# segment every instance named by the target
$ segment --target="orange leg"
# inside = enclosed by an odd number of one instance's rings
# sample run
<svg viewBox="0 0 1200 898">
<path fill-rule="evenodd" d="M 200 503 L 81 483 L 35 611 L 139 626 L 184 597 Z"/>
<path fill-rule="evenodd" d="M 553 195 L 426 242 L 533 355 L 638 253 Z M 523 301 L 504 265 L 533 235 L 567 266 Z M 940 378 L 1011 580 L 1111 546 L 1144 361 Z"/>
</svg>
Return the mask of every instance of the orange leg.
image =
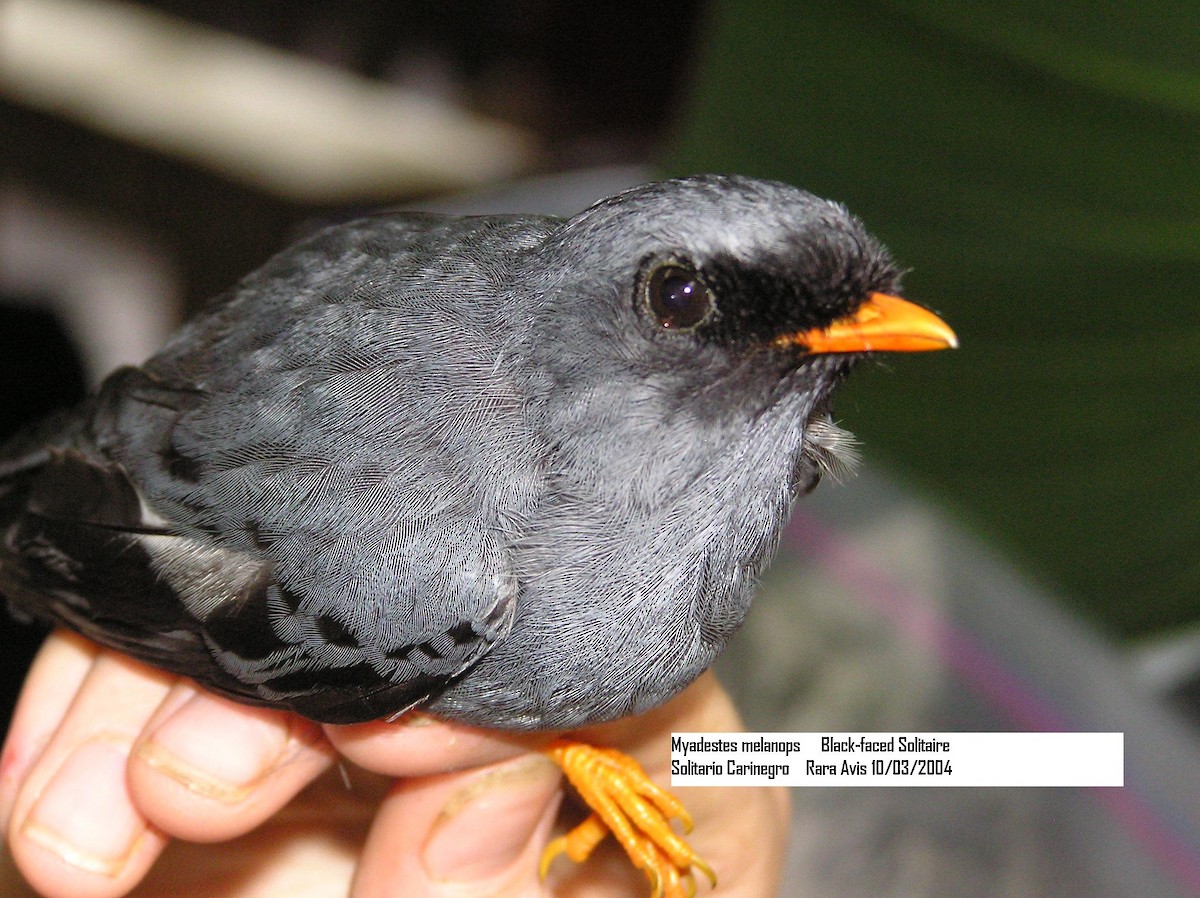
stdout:
<svg viewBox="0 0 1200 898">
<path fill-rule="evenodd" d="M 670 828 L 670 817 L 680 818 L 686 832 L 691 830 L 692 820 L 678 799 L 654 784 L 636 761 L 618 751 L 565 740 L 556 740 L 543 750 L 558 765 L 592 812 L 585 821 L 565 835 L 552 841 L 543 853 L 540 868 L 543 877 L 556 856 L 564 852 L 572 861 L 583 862 L 610 831 L 636 867 L 644 872 L 651 884 L 652 898 L 689 898 L 696 893 L 692 867 L 699 869 L 715 887 L 716 879 L 712 869 Z"/>
</svg>

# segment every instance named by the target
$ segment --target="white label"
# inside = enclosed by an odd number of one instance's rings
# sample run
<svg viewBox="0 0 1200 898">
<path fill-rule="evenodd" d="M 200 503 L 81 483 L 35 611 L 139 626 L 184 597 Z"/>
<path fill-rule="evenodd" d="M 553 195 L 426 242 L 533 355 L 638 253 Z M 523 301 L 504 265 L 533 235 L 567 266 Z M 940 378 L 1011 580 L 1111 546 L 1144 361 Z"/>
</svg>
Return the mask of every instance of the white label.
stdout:
<svg viewBox="0 0 1200 898">
<path fill-rule="evenodd" d="M 1119 787 L 1124 785 L 1124 733 L 961 733 L 842 733 L 677 733 L 672 735 L 672 786 L 816 786 Z"/>
</svg>

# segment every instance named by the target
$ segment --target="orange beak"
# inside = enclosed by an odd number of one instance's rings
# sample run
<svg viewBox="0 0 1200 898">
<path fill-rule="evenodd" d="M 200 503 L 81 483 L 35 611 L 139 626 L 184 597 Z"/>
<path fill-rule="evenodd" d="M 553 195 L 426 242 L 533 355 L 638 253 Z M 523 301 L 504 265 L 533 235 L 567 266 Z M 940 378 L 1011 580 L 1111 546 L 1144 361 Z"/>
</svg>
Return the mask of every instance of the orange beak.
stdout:
<svg viewBox="0 0 1200 898">
<path fill-rule="evenodd" d="M 897 297 L 873 292 L 853 316 L 836 322 L 826 328 L 798 332 L 777 338 L 774 345 L 781 347 L 800 347 L 811 353 L 856 353 L 876 351 L 913 352 L 957 348 L 958 342 L 955 334 L 941 318 L 922 307 Z"/>
</svg>

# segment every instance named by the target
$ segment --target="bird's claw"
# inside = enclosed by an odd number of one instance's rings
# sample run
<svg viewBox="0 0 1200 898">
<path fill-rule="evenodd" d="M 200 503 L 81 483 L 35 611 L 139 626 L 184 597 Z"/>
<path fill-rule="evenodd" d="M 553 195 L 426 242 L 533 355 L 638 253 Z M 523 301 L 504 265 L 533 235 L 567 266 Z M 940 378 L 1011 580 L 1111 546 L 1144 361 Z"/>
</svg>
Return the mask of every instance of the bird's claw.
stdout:
<svg viewBox="0 0 1200 898">
<path fill-rule="evenodd" d="M 652 898 L 691 898 L 697 892 L 692 867 L 700 870 L 715 887 L 715 873 L 670 826 L 670 818 L 679 818 L 686 832 L 691 830 L 692 822 L 679 800 L 653 783 L 634 759 L 618 751 L 565 740 L 557 740 L 544 750 L 555 761 L 592 811 L 591 815 L 568 833 L 552 841 L 543 852 L 539 872 L 544 877 L 554 859 L 564 852 L 572 861 L 583 862 L 610 831 L 636 867 L 643 871 L 650 883 Z"/>
</svg>

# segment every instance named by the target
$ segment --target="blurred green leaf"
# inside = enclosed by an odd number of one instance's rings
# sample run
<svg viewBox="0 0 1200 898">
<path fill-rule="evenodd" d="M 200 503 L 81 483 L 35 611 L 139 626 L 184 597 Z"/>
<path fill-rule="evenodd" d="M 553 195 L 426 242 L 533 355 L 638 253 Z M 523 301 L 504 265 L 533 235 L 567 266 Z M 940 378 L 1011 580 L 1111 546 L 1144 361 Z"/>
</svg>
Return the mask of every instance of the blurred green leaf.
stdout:
<svg viewBox="0 0 1200 898">
<path fill-rule="evenodd" d="M 930 357 L 888 359 L 855 377 L 843 395 L 839 412 L 872 453 L 884 454 L 1094 618 L 1118 633 L 1137 634 L 1200 620 L 1200 5 L 1175 3 L 1124 5 L 1077 1 L 1054 4 L 899 2 L 805 4 L 727 0 L 713 9 L 709 51 L 669 165 L 673 172 L 724 170 L 777 178 L 846 202 L 911 268 L 906 295 L 944 313 L 960 335 L 962 350 Z"/>
</svg>

